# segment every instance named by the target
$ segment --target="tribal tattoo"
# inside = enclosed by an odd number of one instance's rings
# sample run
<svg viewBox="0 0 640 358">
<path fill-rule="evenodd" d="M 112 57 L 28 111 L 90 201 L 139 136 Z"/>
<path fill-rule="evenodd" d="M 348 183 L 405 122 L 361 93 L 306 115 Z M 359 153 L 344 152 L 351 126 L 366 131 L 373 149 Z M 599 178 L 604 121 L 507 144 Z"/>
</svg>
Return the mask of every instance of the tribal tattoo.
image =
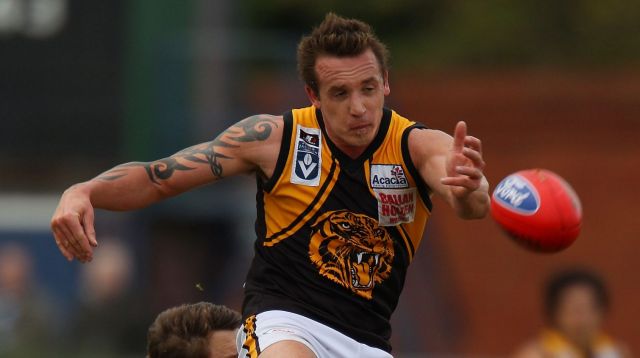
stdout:
<svg viewBox="0 0 640 358">
<path fill-rule="evenodd" d="M 188 171 L 196 168 L 181 163 L 179 161 L 202 164 L 208 164 L 213 175 L 218 179 L 223 176 L 223 166 L 219 159 L 235 159 L 232 157 L 218 152 L 215 148 L 237 148 L 243 143 L 263 141 L 270 137 L 273 127 L 277 127 L 277 123 L 271 116 L 257 115 L 242 120 L 226 130 L 212 141 L 187 148 L 169 157 L 152 162 L 134 162 L 120 165 L 100 175 L 95 179 L 105 181 L 115 181 L 127 175 L 130 167 L 144 167 L 150 180 L 155 184 L 160 185 L 160 181 L 168 179 L 177 171 Z"/>
</svg>

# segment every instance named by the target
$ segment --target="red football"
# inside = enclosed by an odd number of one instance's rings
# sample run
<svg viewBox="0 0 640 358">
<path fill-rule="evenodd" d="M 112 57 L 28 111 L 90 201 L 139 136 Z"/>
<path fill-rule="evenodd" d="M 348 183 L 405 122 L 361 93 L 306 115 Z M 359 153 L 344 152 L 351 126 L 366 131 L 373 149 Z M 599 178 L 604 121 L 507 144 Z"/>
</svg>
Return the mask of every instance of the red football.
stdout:
<svg viewBox="0 0 640 358">
<path fill-rule="evenodd" d="M 580 201 L 576 193 L 562 177 L 548 170 L 540 169 L 531 169 L 517 172 L 506 177 L 498 184 L 493 193 L 491 203 L 491 214 L 495 221 L 517 242 L 531 250 L 545 252 L 555 252 L 564 249 L 572 244 L 580 233 L 582 217 L 582 210 Z"/>
</svg>

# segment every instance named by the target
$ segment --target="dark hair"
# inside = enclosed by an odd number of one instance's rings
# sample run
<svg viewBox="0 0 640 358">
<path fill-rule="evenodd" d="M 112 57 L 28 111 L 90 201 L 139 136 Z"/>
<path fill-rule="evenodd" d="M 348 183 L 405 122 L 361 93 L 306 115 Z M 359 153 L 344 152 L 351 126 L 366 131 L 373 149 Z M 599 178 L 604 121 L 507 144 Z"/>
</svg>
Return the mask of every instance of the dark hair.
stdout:
<svg viewBox="0 0 640 358">
<path fill-rule="evenodd" d="M 205 358 L 209 356 L 209 347 L 208 338 L 210 333 L 220 330 L 233 330 L 239 328 L 241 324 L 241 317 L 239 313 L 224 306 L 203 302 L 193 304 L 187 304 L 167 309 L 159 314 L 148 330 L 148 345 L 147 349 L 149 358 L 171 358 L 186 357 Z"/>
<path fill-rule="evenodd" d="M 602 279 L 594 273 L 587 270 L 579 269 L 573 269 L 561 272 L 551 277 L 547 282 L 545 294 L 545 311 L 548 319 L 553 323 L 561 299 L 566 290 L 572 287 L 579 286 L 585 286 L 590 288 L 598 305 L 601 310 L 606 311 L 609 306 L 609 296 L 605 285 Z"/>
<path fill-rule="evenodd" d="M 315 66 L 317 58 L 322 55 L 330 55 L 340 57 L 355 57 L 371 49 L 376 57 L 382 72 L 386 72 L 388 68 L 388 61 L 389 55 L 386 46 L 378 39 L 370 26 L 364 22 L 354 19 L 347 19 L 332 13 L 328 13 L 321 24 L 314 28 L 310 35 L 303 36 L 297 47 L 297 63 L 299 75 L 304 82 L 317 94 L 318 88 Z"/>
</svg>

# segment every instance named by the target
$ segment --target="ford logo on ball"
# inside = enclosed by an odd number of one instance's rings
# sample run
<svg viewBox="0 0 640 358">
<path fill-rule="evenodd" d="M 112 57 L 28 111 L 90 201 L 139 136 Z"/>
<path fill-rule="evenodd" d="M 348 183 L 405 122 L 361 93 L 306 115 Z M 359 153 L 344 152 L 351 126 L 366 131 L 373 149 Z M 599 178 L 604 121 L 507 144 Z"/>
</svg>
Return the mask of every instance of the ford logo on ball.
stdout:
<svg viewBox="0 0 640 358">
<path fill-rule="evenodd" d="M 540 199 L 535 187 L 524 178 L 515 174 L 507 177 L 500 182 L 494 191 L 493 197 L 501 206 L 518 213 L 526 215 L 531 215 L 537 212 L 540 206 Z"/>
</svg>

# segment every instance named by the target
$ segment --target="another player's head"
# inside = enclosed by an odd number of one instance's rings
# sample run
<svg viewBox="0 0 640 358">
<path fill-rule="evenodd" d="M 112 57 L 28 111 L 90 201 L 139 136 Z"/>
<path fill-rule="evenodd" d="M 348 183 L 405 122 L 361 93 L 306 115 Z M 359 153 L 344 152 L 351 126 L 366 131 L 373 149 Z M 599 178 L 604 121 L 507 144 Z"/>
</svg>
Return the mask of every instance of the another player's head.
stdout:
<svg viewBox="0 0 640 358">
<path fill-rule="evenodd" d="M 368 145 L 373 139 L 379 127 L 385 97 L 390 91 L 388 81 L 388 52 L 384 44 L 378 39 L 369 25 L 358 20 L 345 19 L 330 12 L 318 27 L 314 28 L 311 34 L 303 37 L 298 46 L 297 57 L 299 74 L 305 83 L 305 89 L 312 103 L 322 111 L 327 129 L 332 140 L 341 147 L 358 148 Z"/>
<path fill-rule="evenodd" d="M 0 246 L 0 294 L 7 294 L 20 298 L 28 294 L 30 286 L 32 282 L 33 259 L 30 253 L 25 247 L 13 242 L 9 242 Z"/>
<path fill-rule="evenodd" d="M 602 321 L 607 310 L 609 302 L 607 290 L 602 280 L 596 275 L 588 271 L 580 270 L 573 270 L 560 273 L 552 277 L 547 284 L 545 298 L 545 307 L 548 319 L 551 326 L 561 332 L 564 336 L 577 344 L 587 346 L 600 332 Z"/>
<path fill-rule="evenodd" d="M 160 313 L 148 330 L 148 358 L 172 358 L 183 357 L 206 358 L 228 358 L 237 357 L 237 352 L 235 344 L 235 337 L 237 329 L 241 326 L 241 317 L 239 313 L 224 306 L 202 302 L 194 304 L 187 304 L 176 307 L 170 308 Z"/>
</svg>

